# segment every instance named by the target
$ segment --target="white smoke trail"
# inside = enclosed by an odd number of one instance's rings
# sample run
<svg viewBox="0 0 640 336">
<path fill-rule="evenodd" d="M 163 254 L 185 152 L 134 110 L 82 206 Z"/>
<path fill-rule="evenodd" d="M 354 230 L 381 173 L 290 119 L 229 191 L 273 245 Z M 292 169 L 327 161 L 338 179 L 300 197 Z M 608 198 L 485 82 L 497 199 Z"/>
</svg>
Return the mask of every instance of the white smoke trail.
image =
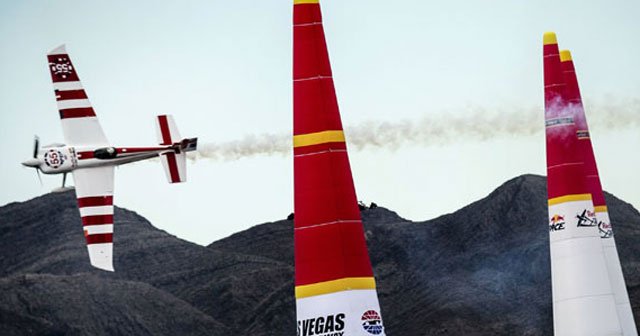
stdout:
<svg viewBox="0 0 640 336">
<path fill-rule="evenodd" d="M 204 158 L 225 161 L 237 160 L 241 158 L 262 155 L 288 155 L 292 150 L 292 138 L 291 134 L 284 133 L 280 134 L 270 134 L 267 133 L 258 135 L 246 135 L 243 139 L 221 143 L 211 143 L 200 145 L 197 151 L 197 158 Z"/>
<path fill-rule="evenodd" d="M 512 109 L 508 111 L 490 110 L 480 107 L 467 107 L 452 114 L 439 113 L 425 116 L 417 120 L 402 120 L 395 122 L 370 120 L 357 125 L 347 126 L 345 130 L 349 148 L 353 150 L 362 150 L 368 148 L 395 150 L 405 145 L 420 146 L 429 146 L 474 141 L 486 141 L 494 138 L 530 136 L 544 131 L 544 121 L 541 105 L 529 108 Z M 289 155 L 292 151 L 292 133 L 284 133 L 248 135 L 241 139 L 228 142 L 201 144 L 195 159 L 202 158 L 224 161 L 236 160 L 247 157 L 258 156 Z M 622 101 L 610 99 L 606 105 L 586 101 L 585 105 L 590 128 L 602 132 L 640 126 L 640 99 L 635 98 Z"/>
</svg>

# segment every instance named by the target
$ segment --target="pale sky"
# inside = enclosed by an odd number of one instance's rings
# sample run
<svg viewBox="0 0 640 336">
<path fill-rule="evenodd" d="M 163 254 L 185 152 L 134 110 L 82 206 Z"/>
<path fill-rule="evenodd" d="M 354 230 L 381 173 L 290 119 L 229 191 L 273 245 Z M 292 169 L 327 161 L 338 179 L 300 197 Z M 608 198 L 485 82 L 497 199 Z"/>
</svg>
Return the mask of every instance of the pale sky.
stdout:
<svg viewBox="0 0 640 336">
<path fill-rule="evenodd" d="M 434 1 L 322 0 L 322 8 L 337 94 L 345 127 L 356 127 L 368 123 L 438 124 L 446 128 L 455 121 L 465 123 L 451 128 L 461 135 L 441 141 L 438 134 L 422 134 L 422 140 L 384 147 L 349 148 L 357 194 L 361 200 L 385 206 L 412 220 L 424 220 L 448 213 L 483 197 L 505 181 L 523 173 L 545 174 L 545 156 L 543 126 L 542 33 L 550 30 L 557 31 L 560 47 L 572 49 L 604 188 L 640 209 L 637 172 L 640 161 L 640 84 L 640 1 Z M 154 117 L 158 114 L 173 114 L 183 136 L 198 136 L 201 145 L 240 140 L 252 135 L 290 133 L 292 125 L 292 1 L 247 0 L 243 1 L 65 1 L 0 1 L 0 40 L 4 45 L 0 58 L 0 139 L 5 148 L 0 165 L 0 204 L 27 200 L 59 186 L 62 176 L 44 176 L 41 188 L 34 171 L 19 164 L 31 155 L 34 133 L 40 136 L 43 144 L 62 142 L 63 138 L 46 61 L 46 52 L 64 42 L 109 139 L 115 145 L 151 145 L 155 143 Z M 147 217 L 153 224 L 183 239 L 206 244 L 262 222 L 284 219 L 293 209 L 292 155 L 257 155 L 232 161 L 201 159 L 188 163 L 188 183 L 169 186 L 158 160 L 123 166 L 116 171 L 115 203 Z M 467 135 L 482 122 L 485 110 L 488 119 L 533 125 L 533 132 L 491 132 L 482 139 Z"/>
</svg>

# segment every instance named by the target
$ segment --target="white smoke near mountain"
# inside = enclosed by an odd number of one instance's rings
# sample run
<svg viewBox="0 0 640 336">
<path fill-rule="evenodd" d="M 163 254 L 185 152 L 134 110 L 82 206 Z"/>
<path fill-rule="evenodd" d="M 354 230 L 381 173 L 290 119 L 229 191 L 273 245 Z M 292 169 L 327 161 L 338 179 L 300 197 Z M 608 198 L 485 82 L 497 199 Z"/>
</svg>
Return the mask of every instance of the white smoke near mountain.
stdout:
<svg viewBox="0 0 640 336">
<path fill-rule="evenodd" d="M 381 121 L 371 120 L 355 125 L 346 125 L 345 133 L 350 150 L 377 149 L 395 150 L 405 146 L 435 146 L 455 143 L 485 141 L 497 138 L 531 136 L 544 131 L 544 120 L 541 106 L 506 110 L 490 110 L 485 108 L 469 106 L 449 114 L 442 113 L 428 114 L 417 120 Z M 201 144 L 194 159 L 210 159 L 220 161 L 230 161 L 255 156 L 291 155 L 292 149 L 292 137 L 290 132 L 247 135 L 240 139 L 226 142 Z M 610 99 L 607 104 L 586 101 L 585 105 L 590 128 L 598 133 L 640 126 L 640 99 L 617 100 Z"/>
</svg>

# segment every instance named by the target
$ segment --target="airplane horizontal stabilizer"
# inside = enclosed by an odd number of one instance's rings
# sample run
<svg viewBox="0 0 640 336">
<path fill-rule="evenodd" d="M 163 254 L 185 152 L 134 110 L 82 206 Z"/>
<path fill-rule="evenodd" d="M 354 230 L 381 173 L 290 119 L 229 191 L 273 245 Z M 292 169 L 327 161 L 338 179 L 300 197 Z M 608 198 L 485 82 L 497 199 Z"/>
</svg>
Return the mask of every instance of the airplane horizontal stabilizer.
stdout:
<svg viewBox="0 0 640 336">
<path fill-rule="evenodd" d="M 169 183 L 178 183 L 186 181 L 186 153 L 180 153 L 168 152 L 160 155 L 160 158 L 167 177 Z"/>
<path fill-rule="evenodd" d="M 186 181 L 186 156 L 185 152 L 195 150 L 197 146 L 197 138 L 187 139 L 182 139 L 179 133 L 176 123 L 171 115 L 159 115 L 157 118 L 157 131 L 158 141 L 160 145 L 174 146 L 175 152 L 166 152 L 159 155 L 169 183 L 178 183 Z"/>
</svg>

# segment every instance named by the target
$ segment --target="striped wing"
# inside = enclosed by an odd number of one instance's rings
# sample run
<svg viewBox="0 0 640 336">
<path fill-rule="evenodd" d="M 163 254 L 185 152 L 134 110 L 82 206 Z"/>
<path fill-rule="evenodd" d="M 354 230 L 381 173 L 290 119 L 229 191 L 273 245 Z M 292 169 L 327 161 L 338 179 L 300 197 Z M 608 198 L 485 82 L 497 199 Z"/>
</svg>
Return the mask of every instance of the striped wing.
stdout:
<svg viewBox="0 0 640 336">
<path fill-rule="evenodd" d="M 113 215 L 114 211 L 113 204 L 114 172 L 114 166 L 102 167 L 78 169 L 73 171 L 77 199 L 90 259 L 91 265 L 97 268 L 109 271 L 113 271 Z"/>
<path fill-rule="evenodd" d="M 70 58 L 66 51 L 65 46 L 62 45 L 51 51 L 47 56 L 49 64 L 49 70 L 51 75 L 66 144 L 71 145 L 89 145 L 104 146 L 108 145 L 107 139 L 101 127 L 85 91 L 82 86 L 76 70 L 72 63 Z"/>
</svg>

